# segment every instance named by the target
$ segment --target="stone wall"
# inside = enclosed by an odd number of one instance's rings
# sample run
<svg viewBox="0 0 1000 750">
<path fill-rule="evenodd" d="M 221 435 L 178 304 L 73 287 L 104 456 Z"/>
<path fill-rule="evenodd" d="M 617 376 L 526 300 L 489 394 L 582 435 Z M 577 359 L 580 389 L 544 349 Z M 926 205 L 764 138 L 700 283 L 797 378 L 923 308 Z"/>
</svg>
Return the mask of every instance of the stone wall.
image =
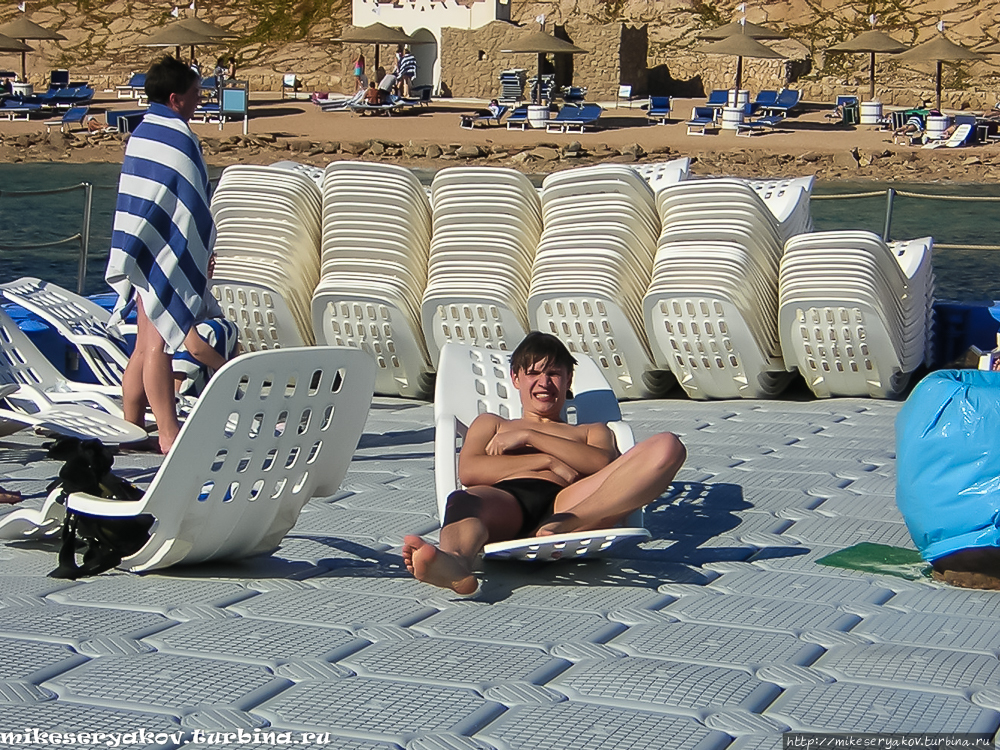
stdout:
<svg viewBox="0 0 1000 750">
<path fill-rule="evenodd" d="M 507 44 L 526 33 L 526 29 L 505 22 L 497 21 L 475 30 L 447 28 L 442 30 L 441 68 L 442 72 L 442 91 L 452 96 L 490 98 L 500 93 L 499 75 L 504 70 L 521 68 L 527 71 L 526 77 L 531 78 L 538 71 L 538 57 L 533 54 L 507 54 L 500 52 Z M 588 98 L 613 99 L 621 79 L 619 62 L 622 37 L 621 25 L 616 23 L 592 26 L 570 22 L 555 29 L 555 34 L 586 50 L 587 54 L 556 56 L 555 69 L 557 80 L 588 87 Z M 563 67 L 571 67 L 571 78 Z"/>
</svg>

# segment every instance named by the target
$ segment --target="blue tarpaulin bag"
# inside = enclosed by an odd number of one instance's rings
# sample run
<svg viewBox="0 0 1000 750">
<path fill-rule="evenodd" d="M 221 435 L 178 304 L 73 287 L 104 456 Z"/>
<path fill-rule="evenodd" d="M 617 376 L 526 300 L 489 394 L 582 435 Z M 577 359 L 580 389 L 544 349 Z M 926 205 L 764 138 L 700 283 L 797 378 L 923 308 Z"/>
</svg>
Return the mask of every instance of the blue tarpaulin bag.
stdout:
<svg viewBox="0 0 1000 750">
<path fill-rule="evenodd" d="M 969 370 L 942 370 L 930 374 L 915 387 L 896 419 L 897 468 L 896 500 L 915 545 L 924 559 L 930 562 L 963 549 L 1000 546 L 1000 379 L 1000 372 Z"/>
</svg>

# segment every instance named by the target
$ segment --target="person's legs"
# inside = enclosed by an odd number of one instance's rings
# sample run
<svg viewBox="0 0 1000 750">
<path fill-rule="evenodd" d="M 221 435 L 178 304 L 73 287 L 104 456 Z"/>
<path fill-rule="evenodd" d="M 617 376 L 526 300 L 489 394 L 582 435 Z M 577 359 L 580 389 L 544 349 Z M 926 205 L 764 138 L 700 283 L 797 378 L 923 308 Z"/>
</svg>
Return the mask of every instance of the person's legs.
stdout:
<svg viewBox="0 0 1000 750">
<path fill-rule="evenodd" d="M 680 440 L 672 433 L 660 433 L 638 444 L 600 471 L 569 486 L 558 495 L 555 501 L 553 516 L 538 529 L 537 536 L 613 527 L 630 513 L 648 504 L 664 493 L 686 458 L 686 450 Z"/>
<path fill-rule="evenodd" d="M 522 522 L 522 512 L 519 504 L 510 493 L 487 486 L 478 486 L 454 492 L 449 496 L 438 548 L 418 537 L 410 534 L 404 538 L 403 556 L 407 569 L 419 580 L 444 588 L 449 588 L 460 594 L 472 594 L 479 584 L 472 572 L 478 557 L 486 543 L 514 538 L 519 532 Z"/>
<path fill-rule="evenodd" d="M 161 452 L 166 453 L 175 439 L 180 428 L 176 413 L 171 358 L 164 348 L 164 341 L 144 311 L 141 299 L 137 298 L 137 329 L 136 344 L 123 376 L 123 406 L 125 420 L 143 427 L 146 405 L 151 406 L 159 435 L 159 445 Z"/>
</svg>

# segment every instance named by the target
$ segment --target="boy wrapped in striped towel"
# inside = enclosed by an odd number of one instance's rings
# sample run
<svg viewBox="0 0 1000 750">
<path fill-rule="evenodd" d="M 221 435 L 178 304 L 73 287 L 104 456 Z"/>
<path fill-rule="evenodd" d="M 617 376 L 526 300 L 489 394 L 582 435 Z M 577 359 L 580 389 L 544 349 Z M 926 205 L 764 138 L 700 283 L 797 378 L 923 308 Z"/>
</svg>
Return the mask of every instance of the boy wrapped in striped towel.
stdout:
<svg viewBox="0 0 1000 750">
<path fill-rule="evenodd" d="M 129 138 L 123 163 L 106 279 L 119 296 L 111 323 L 117 323 L 135 308 L 138 328 L 136 344 L 123 377 L 123 404 L 126 420 L 143 426 L 146 406 L 151 407 L 157 425 L 159 450 L 166 454 L 179 431 L 175 402 L 172 356 L 183 349 L 211 370 L 217 370 L 227 358 L 199 336 L 196 327 L 202 320 L 222 318 L 222 312 L 208 290 L 209 269 L 215 230 L 209 207 L 207 170 L 197 140 L 187 124 L 199 102 L 199 77 L 187 66 L 167 56 L 149 68 L 145 85 L 150 106 L 142 122 Z"/>
</svg>

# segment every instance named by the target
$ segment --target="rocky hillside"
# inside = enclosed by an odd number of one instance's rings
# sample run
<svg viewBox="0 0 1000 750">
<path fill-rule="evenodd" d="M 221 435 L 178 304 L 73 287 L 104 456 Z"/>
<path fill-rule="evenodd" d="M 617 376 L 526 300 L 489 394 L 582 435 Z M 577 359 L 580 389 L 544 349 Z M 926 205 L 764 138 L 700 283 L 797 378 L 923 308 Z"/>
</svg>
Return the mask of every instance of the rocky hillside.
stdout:
<svg viewBox="0 0 1000 750">
<path fill-rule="evenodd" d="M 824 49 L 868 28 L 868 15 L 878 14 L 880 27 L 907 44 L 930 39 L 939 20 L 944 20 L 949 38 L 971 48 L 996 41 L 1000 31 L 1000 0 L 758 0 L 747 5 L 748 20 L 784 29 L 796 41 L 786 42 L 805 62 L 801 75 L 807 78 L 837 77 L 847 84 L 866 80 L 866 55 L 824 55 Z M 350 20 L 349 0 L 198 0 L 198 16 L 237 31 L 241 37 L 227 45 L 197 51 L 204 63 L 223 53 L 236 53 L 242 75 L 250 78 L 253 88 L 275 88 L 283 72 L 294 71 L 304 76 L 308 88 L 337 88 L 346 73 L 342 46 L 331 41 Z M 66 42 L 29 42 L 38 50 L 28 55 L 29 73 L 36 80 L 53 67 L 71 67 L 75 77 L 89 76 L 98 85 L 120 83 L 130 70 L 142 69 L 158 52 L 136 44 L 145 33 L 172 20 L 169 6 L 144 0 L 80 1 L 29 0 L 28 9 L 32 19 L 67 36 Z M 737 18 L 736 0 L 513 0 L 512 16 L 516 21 L 533 26 L 535 16 L 546 15 L 546 26 L 585 19 L 598 23 L 616 21 L 650 26 L 650 65 L 683 61 L 689 48 L 697 45 L 696 32 Z M 945 66 L 945 87 L 953 91 L 977 91 L 977 101 L 997 90 L 997 67 L 990 61 Z M 930 73 L 934 65 L 905 68 L 884 56 L 879 61 L 880 76 L 932 88 Z M 0 23 L 11 19 L 17 12 L 12 3 L 0 12 Z M 17 55 L 3 56 L 3 66 L 18 67 Z"/>
</svg>

